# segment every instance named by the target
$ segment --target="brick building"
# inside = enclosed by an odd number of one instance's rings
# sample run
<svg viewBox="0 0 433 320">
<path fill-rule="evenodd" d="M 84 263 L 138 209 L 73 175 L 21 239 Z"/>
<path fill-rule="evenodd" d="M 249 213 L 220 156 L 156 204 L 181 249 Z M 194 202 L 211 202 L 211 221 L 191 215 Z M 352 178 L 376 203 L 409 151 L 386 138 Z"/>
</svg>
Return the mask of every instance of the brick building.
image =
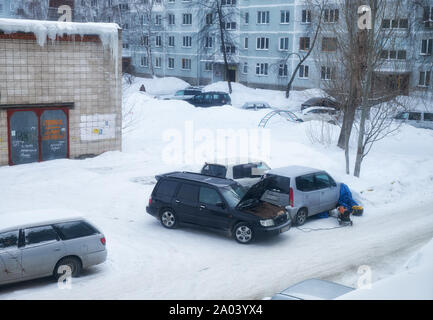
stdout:
<svg viewBox="0 0 433 320">
<path fill-rule="evenodd" d="M 64 158 L 79 158 L 84 156 L 97 155 L 107 151 L 121 150 L 121 125 L 122 121 L 121 104 L 121 32 L 116 24 L 70 23 L 45 21 L 0 19 L 0 165 L 11 165 Z"/>
</svg>

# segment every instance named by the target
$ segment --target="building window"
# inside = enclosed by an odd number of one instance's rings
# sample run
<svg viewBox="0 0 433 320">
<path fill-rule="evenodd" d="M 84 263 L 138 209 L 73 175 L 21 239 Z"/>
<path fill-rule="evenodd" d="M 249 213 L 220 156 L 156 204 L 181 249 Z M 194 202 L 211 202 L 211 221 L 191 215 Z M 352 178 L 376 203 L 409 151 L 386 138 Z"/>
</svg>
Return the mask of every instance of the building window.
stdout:
<svg viewBox="0 0 433 320">
<path fill-rule="evenodd" d="M 155 68 L 161 68 L 162 66 L 162 58 L 160 57 L 156 57 L 155 62 Z"/>
<path fill-rule="evenodd" d="M 421 53 L 421 55 L 431 55 L 432 53 L 433 43 L 433 39 L 424 39 L 426 40 L 422 40 Z"/>
<path fill-rule="evenodd" d="M 174 69 L 175 63 L 175 59 L 173 58 L 168 58 L 168 69 Z"/>
<path fill-rule="evenodd" d="M 257 63 L 256 66 L 256 75 L 263 76 L 267 76 L 268 74 L 268 63 Z"/>
<path fill-rule="evenodd" d="M 122 45 L 123 49 L 129 49 L 129 44 L 127 43 L 123 43 Z"/>
<path fill-rule="evenodd" d="M 421 73 L 420 71 L 419 86 L 424 87 L 428 87 L 430 86 L 431 72 L 432 71 L 422 71 Z"/>
<path fill-rule="evenodd" d="M 308 37 L 301 37 L 300 40 L 300 50 L 306 51 L 310 50 L 310 38 Z"/>
<path fill-rule="evenodd" d="M 269 38 L 261 37 L 259 38 L 257 38 L 256 49 L 259 50 L 268 50 L 269 48 Z"/>
<path fill-rule="evenodd" d="M 162 16 L 160 15 L 156 15 L 155 18 L 155 25 L 159 26 L 160 25 L 162 24 Z"/>
<path fill-rule="evenodd" d="M 281 18 L 280 23 L 283 24 L 288 24 L 290 21 L 290 11 L 288 10 L 283 10 L 285 11 L 281 11 Z"/>
<path fill-rule="evenodd" d="M 168 39 L 168 46 L 170 47 L 174 47 L 175 45 L 175 37 L 173 36 L 169 36 Z"/>
<path fill-rule="evenodd" d="M 246 25 L 249 24 L 249 12 L 246 12 L 244 17 L 244 21 Z"/>
<path fill-rule="evenodd" d="M 280 38 L 279 41 L 279 50 L 282 51 L 288 51 L 289 47 L 289 38 L 287 37 L 283 38 Z"/>
<path fill-rule="evenodd" d="M 327 23 L 334 23 L 338 22 L 339 18 L 339 9 L 325 9 L 324 12 L 324 22 Z"/>
<path fill-rule="evenodd" d="M 213 15 L 214 14 L 210 13 L 206 15 L 206 24 L 208 25 L 212 25 L 213 23 Z"/>
<path fill-rule="evenodd" d="M 173 14 L 169 14 L 168 17 L 168 21 L 169 25 L 175 25 L 175 15 Z"/>
<path fill-rule="evenodd" d="M 142 46 L 148 46 L 149 44 L 149 37 L 146 35 L 145 35 L 141 37 L 141 41 L 140 41 Z"/>
<path fill-rule="evenodd" d="M 383 19 L 382 22 L 382 29 L 408 29 L 408 19 Z"/>
<path fill-rule="evenodd" d="M 141 59 L 141 66 L 144 67 L 148 67 L 148 57 L 146 56 L 142 56 Z"/>
<path fill-rule="evenodd" d="M 279 67 L 279 74 L 278 72 L 279 77 L 287 77 L 288 75 L 288 69 L 287 64 L 280 64 Z"/>
<path fill-rule="evenodd" d="M 244 62 L 243 67 L 243 72 L 244 74 L 248 74 L 248 63 L 246 62 Z"/>
<path fill-rule="evenodd" d="M 161 36 L 156 36 L 156 47 L 161 47 L 162 45 L 162 40 Z"/>
<path fill-rule="evenodd" d="M 247 37 L 245 38 L 244 39 L 244 49 L 248 49 L 249 47 L 249 38 Z"/>
<path fill-rule="evenodd" d="M 257 14 L 257 23 L 260 24 L 269 24 L 270 22 L 270 12 L 268 11 L 258 11 Z"/>
<path fill-rule="evenodd" d="M 183 14 L 183 25 L 192 25 L 192 14 Z"/>
<path fill-rule="evenodd" d="M 311 23 L 311 10 L 302 10 L 302 23 Z"/>
<path fill-rule="evenodd" d="M 322 51 L 327 52 L 332 52 L 337 50 L 337 38 L 330 38 L 324 37 L 322 40 Z"/>
<path fill-rule="evenodd" d="M 424 11 L 423 20 L 426 28 L 431 28 L 433 25 L 433 7 L 424 7 Z"/>
<path fill-rule="evenodd" d="M 184 36 L 183 39 L 183 47 L 188 48 L 192 47 L 192 37 L 190 36 Z"/>
<path fill-rule="evenodd" d="M 213 37 L 206 37 L 205 42 L 205 48 L 212 48 L 213 46 Z"/>
<path fill-rule="evenodd" d="M 236 52 L 236 47 L 234 45 L 230 44 L 226 44 L 225 46 L 226 52 L 227 53 L 235 54 Z M 221 48 L 221 52 L 223 53 L 224 51 L 222 45 Z"/>
<path fill-rule="evenodd" d="M 221 5 L 236 5 L 236 0 L 221 0 Z"/>
<path fill-rule="evenodd" d="M 205 71 L 209 71 L 208 72 L 213 70 L 213 63 L 209 62 L 206 62 L 205 65 Z"/>
<path fill-rule="evenodd" d="M 225 25 L 225 29 L 228 30 L 236 30 L 236 22 L 227 22 Z"/>
<path fill-rule="evenodd" d="M 309 77 L 309 66 L 307 66 L 301 65 L 299 71 L 299 78 L 306 79 L 310 78 Z"/>
<path fill-rule="evenodd" d="M 321 69 L 321 80 L 332 80 L 334 77 L 334 68 L 329 67 L 325 66 L 322 66 Z"/>
<path fill-rule="evenodd" d="M 382 50 L 381 53 L 381 58 L 385 60 L 406 60 L 407 54 L 408 53 L 404 50 Z"/>
<path fill-rule="evenodd" d="M 183 58 L 182 61 L 182 69 L 185 70 L 191 70 L 191 59 L 189 59 Z"/>
<path fill-rule="evenodd" d="M 0 13 L 4 12 L 3 11 L 3 4 L 4 3 L 0 2 Z"/>
</svg>

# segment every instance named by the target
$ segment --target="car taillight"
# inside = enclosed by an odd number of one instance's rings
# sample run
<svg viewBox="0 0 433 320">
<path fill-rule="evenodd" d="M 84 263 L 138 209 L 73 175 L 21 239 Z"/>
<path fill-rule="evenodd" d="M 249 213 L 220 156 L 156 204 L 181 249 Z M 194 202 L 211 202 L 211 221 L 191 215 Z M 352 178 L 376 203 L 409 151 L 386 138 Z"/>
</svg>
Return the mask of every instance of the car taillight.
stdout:
<svg viewBox="0 0 433 320">
<path fill-rule="evenodd" d="M 292 207 L 294 207 L 294 197 L 293 188 L 290 188 L 289 191 L 289 205 Z"/>
<path fill-rule="evenodd" d="M 100 239 L 101 242 L 105 247 L 106 243 L 106 238 L 104 237 Z"/>
<path fill-rule="evenodd" d="M 150 206 L 152 202 L 152 197 L 150 197 L 149 200 L 148 205 Z"/>
</svg>

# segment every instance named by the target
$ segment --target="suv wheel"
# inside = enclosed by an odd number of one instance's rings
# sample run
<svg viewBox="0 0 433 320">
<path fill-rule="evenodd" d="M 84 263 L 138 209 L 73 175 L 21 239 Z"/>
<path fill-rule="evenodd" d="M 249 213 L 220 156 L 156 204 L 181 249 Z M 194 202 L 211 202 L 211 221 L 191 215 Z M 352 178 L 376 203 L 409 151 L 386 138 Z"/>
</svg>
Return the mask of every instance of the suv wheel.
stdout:
<svg viewBox="0 0 433 320">
<path fill-rule="evenodd" d="M 73 277 L 77 277 L 80 275 L 82 267 L 81 262 L 78 258 L 71 257 L 67 257 L 59 261 L 54 271 L 54 276 L 57 280 L 64 275 L 69 275 Z"/>
<path fill-rule="evenodd" d="M 170 209 L 164 209 L 161 214 L 160 217 L 161 222 L 163 226 L 169 229 L 173 229 L 177 227 L 177 218 L 174 212 Z"/>
<path fill-rule="evenodd" d="M 299 210 L 295 218 L 295 222 L 297 226 L 302 226 L 306 221 L 308 217 L 308 211 L 304 208 Z"/>
<path fill-rule="evenodd" d="M 240 223 L 235 226 L 234 230 L 234 234 L 236 241 L 242 244 L 246 244 L 250 243 L 253 239 L 254 238 L 254 234 L 253 230 L 248 224 L 244 223 Z"/>
</svg>

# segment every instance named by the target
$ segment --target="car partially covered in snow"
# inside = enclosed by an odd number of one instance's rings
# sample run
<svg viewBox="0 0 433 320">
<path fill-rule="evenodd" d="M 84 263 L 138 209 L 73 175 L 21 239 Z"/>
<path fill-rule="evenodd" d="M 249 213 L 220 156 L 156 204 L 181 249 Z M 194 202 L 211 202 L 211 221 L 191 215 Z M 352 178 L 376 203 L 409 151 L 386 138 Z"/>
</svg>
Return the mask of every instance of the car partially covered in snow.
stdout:
<svg viewBox="0 0 433 320">
<path fill-rule="evenodd" d="M 242 107 L 242 109 L 251 110 L 269 109 L 272 107 L 266 102 L 246 102 Z"/>
<path fill-rule="evenodd" d="M 201 174 L 216 177 L 230 179 L 235 180 L 243 186 L 248 188 L 255 184 L 263 177 L 265 173 L 271 169 L 265 162 L 261 161 L 255 161 L 240 163 L 236 160 L 225 159 L 210 163 L 206 163 L 201 170 Z"/>
<path fill-rule="evenodd" d="M 304 102 L 301 106 L 301 111 L 302 111 L 308 108 L 315 107 L 324 107 L 337 109 L 341 109 L 341 105 L 336 101 L 332 98 L 320 97 L 314 97 Z"/>
<path fill-rule="evenodd" d="M 299 116 L 304 122 L 309 121 L 317 120 L 318 121 L 323 121 L 332 123 L 336 123 L 338 121 L 339 117 L 339 111 L 334 108 L 324 107 L 311 107 L 303 110 Z"/>
<path fill-rule="evenodd" d="M 232 103 L 230 96 L 227 93 L 223 92 L 204 92 L 193 97 L 184 101 L 186 101 L 196 107 L 204 107 L 202 108 L 210 107 L 214 107 L 227 105 L 231 105 Z"/>
<path fill-rule="evenodd" d="M 273 204 L 260 200 L 267 189 L 270 181 L 265 179 L 256 184 L 246 192 L 244 188 L 233 180 L 211 177 L 195 173 L 181 172 L 174 172 L 158 176 L 158 181 L 151 195 L 146 211 L 151 215 L 159 219 L 162 225 L 170 230 L 182 225 L 189 225 L 222 232 L 235 238 L 239 243 L 248 244 L 258 235 L 277 235 L 290 229 L 291 221 L 289 214 L 284 207 Z"/>
</svg>

